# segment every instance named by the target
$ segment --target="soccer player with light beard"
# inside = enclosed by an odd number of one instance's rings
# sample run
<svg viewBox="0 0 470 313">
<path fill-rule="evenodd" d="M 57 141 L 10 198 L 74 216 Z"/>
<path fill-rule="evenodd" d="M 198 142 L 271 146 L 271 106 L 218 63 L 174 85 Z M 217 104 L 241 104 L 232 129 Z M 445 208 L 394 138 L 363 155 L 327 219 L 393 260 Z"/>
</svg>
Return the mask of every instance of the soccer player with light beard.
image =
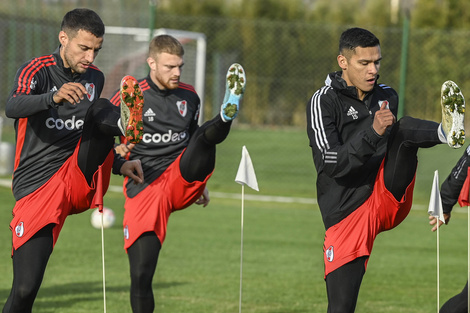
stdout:
<svg viewBox="0 0 470 313">
<path fill-rule="evenodd" d="M 125 178 L 124 185 L 125 194 L 124 235 L 124 246 L 127 252 L 130 266 L 131 286 L 131 306 L 134 313 L 154 312 L 155 303 L 151 284 L 157 264 L 160 249 L 165 239 L 169 216 L 174 211 L 183 209 L 194 203 L 206 206 L 209 200 L 206 184 L 214 169 L 217 144 L 221 143 L 229 133 L 233 119 L 237 116 L 246 83 L 244 69 L 238 64 L 231 64 L 226 77 L 226 92 L 220 114 L 198 127 L 200 100 L 193 87 L 179 81 L 184 62 L 183 58 L 184 50 L 180 42 L 172 36 L 163 35 L 153 38 L 149 47 L 148 64 L 151 71 L 146 78 L 139 80 L 145 101 L 143 116 L 144 132 L 142 141 L 136 145 L 123 144 L 117 149 L 124 155 L 130 151 L 128 156 L 130 160 L 141 160 L 145 179 L 143 185 L 135 185 Z M 110 101 L 118 105 L 119 98 L 117 93 Z"/>
</svg>

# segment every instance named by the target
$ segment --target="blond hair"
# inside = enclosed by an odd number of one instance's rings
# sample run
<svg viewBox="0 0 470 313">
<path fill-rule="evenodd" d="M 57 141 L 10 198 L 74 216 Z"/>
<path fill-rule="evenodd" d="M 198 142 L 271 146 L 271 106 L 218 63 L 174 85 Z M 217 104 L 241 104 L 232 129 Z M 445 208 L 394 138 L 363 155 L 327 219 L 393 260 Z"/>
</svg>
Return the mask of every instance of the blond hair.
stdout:
<svg viewBox="0 0 470 313">
<path fill-rule="evenodd" d="M 166 53 L 183 57 L 184 53 L 184 49 L 181 43 L 175 38 L 169 35 L 161 35 L 154 37 L 150 43 L 149 48 L 149 57 L 155 58 L 162 53 Z"/>
</svg>

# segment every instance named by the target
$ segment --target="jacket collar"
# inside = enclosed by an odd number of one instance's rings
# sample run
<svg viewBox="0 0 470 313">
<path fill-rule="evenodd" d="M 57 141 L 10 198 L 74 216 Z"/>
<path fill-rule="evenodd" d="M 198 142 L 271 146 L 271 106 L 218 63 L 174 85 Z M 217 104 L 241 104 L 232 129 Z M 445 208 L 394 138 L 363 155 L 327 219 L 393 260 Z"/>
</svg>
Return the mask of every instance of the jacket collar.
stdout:
<svg viewBox="0 0 470 313">
<path fill-rule="evenodd" d="M 149 74 L 146 79 L 151 89 L 157 92 L 158 95 L 162 96 L 166 96 L 172 93 L 172 90 L 164 89 L 160 89 L 152 80 Z"/>
<path fill-rule="evenodd" d="M 347 85 L 346 81 L 342 78 L 342 71 L 337 71 L 328 74 L 324 85 L 329 86 L 343 94 L 349 97 L 353 98 L 358 99 L 358 96 L 356 87 L 352 86 L 347 86 Z M 377 87 L 377 80 L 378 80 L 380 76 L 378 74 L 374 87 L 371 92 L 367 93 L 364 99 L 368 98 L 374 91 L 376 85 Z"/>
</svg>

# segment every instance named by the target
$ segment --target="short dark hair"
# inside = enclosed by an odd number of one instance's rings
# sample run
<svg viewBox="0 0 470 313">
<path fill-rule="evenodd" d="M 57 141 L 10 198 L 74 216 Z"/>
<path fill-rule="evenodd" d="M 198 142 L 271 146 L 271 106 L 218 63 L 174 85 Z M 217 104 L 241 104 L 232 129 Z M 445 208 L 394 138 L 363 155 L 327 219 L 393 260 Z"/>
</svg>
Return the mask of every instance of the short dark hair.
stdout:
<svg viewBox="0 0 470 313">
<path fill-rule="evenodd" d="M 92 10 L 84 8 L 77 8 L 73 10 L 68 12 L 67 12 L 63 18 L 61 25 L 61 30 L 67 33 L 69 36 L 74 37 L 79 30 L 83 30 L 88 32 L 92 34 L 98 38 L 103 38 L 105 31 L 105 27 L 103 22 L 97 13 Z"/>
<path fill-rule="evenodd" d="M 348 51 L 354 52 L 357 47 L 361 47 L 363 48 L 379 46 L 380 42 L 378 38 L 373 34 L 369 31 L 365 29 L 355 27 L 357 28 L 350 28 L 342 33 L 339 42 L 339 53 L 342 54 Z"/>
</svg>

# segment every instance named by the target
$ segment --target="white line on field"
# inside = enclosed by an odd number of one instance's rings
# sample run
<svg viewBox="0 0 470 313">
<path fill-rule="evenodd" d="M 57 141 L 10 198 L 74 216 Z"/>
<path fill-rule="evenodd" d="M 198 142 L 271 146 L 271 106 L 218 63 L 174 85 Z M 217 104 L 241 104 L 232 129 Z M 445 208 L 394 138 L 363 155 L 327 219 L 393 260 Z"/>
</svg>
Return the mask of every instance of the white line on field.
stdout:
<svg viewBox="0 0 470 313">
<path fill-rule="evenodd" d="M 287 203 L 313 204 L 318 204 L 315 198 L 289 197 L 278 196 L 258 195 L 245 194 L 245 200 L 252 201 L 270 202 Z M 210 192 L 210 197 L 216 198 L 233 199 L 241 199 L 241 194 L 233 193 L 214 192 Z M 122 192 L 123 190 L 122 186 L 110 185 L 107 191 L 114 192 Z M 11 188 L 11 180 L 7 179 L 0 179 L 0 186 Z"/>
<path fill-rule="evenodd" d="M 315 198 L 289 197 L 279 196 L 259 195 L 245 194 L 244 199 L 250 201 L 270 202 L 287 203 L 312 204 L 317 204 L 317 199 Z M 235 193 L 210 192 L 210 197 L 216 198 L 229 199 L 241 199 L 241 194 Z M 11 179 L 0 179 L 0 186 L 4 187 L 11 188 Z M 122 186 L 111 185 L 108 189 L 111 192 L 122 192 Z M 414 204 L 412 208 L 414 210 L 421 210 L 423 211 L 427 209 L 427 206 L 419 204 Z M 466 207 L 461 208 L 457 206 L 453 210 L 452 212 L 465 213 L 468 211 Z"/>
<path fill-rule="evenodd" d="M 244 200 L 267 202 L 292 203 L 311 204 L 318 204 L 315 198 L 288 197 L 277 196 L 259 195 L 245 194 Z M 232 193 L 214 192 L 209 192 L 210 197 L 218 198 L 241 199 L 241 194 Z M 122 192 L 122 187 L 118 186 L 109 186 L 108 190 L 114 192 Z"/>
</svg>

